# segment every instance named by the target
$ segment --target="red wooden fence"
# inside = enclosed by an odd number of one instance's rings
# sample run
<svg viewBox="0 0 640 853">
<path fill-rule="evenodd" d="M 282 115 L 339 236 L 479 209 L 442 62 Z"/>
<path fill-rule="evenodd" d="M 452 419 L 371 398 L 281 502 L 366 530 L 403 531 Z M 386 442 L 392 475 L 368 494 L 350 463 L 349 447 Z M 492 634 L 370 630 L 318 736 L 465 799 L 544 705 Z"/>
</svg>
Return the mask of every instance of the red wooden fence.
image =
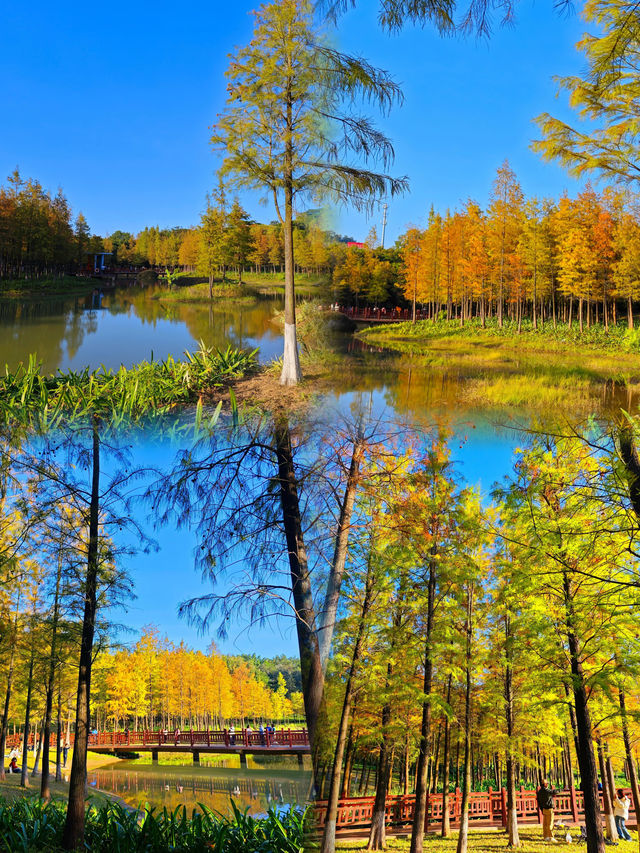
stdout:
<svg viewBox="0 0 640 853">
<path fill-rule="evenodd" d="M 340 308 L 340 312 L 354 320 L 358 320 L 370 322 L 394 322 L 407 321 L 412 319 L 412 309 L 376 308 L 367 307 L 355 309 L 355 307 Z M 427 312 L 424 310 L 416 309 L 416 319 L 427 319 Z"/>
<path fill-rule="evenodd" d="M 488 792 L 474 792 L 470 794 L 469 811 L 469 824 L 474 827 L 506 827 L 506 789 L 494 791 L 490 788 Z M 371 824 L 375 797 L 344 798 L 339 801 L 337 824 L 337 830 L 368 829 Z M 572 788 L 554 797 L 556 821 L 564 821 L 577 825 L 584 817 L 583 793 Z M 388 828 L 409 827 L 412 823 L 415 804 L 415 795 L 388 797 L 386 801 L 386 824 Z M 519 824 L 536 823 L 541 819 L 536 800 L 536 791 L 522 788 L 517 791 L 516 806 Z M 442 821 L 442 794 L 429 796 L 424 831 L 439 829 Z M 459 826 L 462 798 L 460 790 L 449 793 L 448 807 L 451 826 Z M 323 827 L 326 812 L 326 801 L 317 801 L 315 807 L 318 826 Z M 631 804 L 628 825 L 635 825 L 637 820 Z M 630 788 L 624 792 L 632 799 Z"/>
<path fill-rule="evenodd" d="M 307 729 L 290 729 L 278 728 L 272 732 L 245 729 L 232 731 L 228 729 L 197 731 L 190 730 L 178 733 L 173 731 L 150 731 L 146 730 L 134 731 L 102 732 L 89 735 L 89 746 L 150 748 L 154 746 L 174 746 L 180 749 L 197 747 L 201 749 L 213 746 L 223 746 L 239 749 L 256 746 L 270 747 L 272 746 L 296 748 L 310 746 Z M 6 744 L 9 749 L 21 744 L 21 735 L 7 735 Z M 55 733 L 51 735 L 50 745 L 55 748 L 56 738 Z M 33 746 L 33 732 L 29 736 L 29 745 Z M 73 744 L 74 736 L 70 735 L 70 743 Z"/>
</svg>

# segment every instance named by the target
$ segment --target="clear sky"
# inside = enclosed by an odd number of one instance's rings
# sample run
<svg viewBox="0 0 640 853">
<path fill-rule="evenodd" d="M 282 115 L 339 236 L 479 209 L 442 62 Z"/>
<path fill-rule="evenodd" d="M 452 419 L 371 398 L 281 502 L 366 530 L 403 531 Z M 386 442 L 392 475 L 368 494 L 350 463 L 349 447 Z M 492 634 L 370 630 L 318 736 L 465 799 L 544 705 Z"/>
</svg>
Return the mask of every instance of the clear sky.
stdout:
<svg viewBox="0 0 640 853">
<path fill-rule="evenodd" d="M 197 222 L 207 190 L 213 185 L 216 162 L 208 146 L 209 128 L 224 103 L 226 58 L 235 46 L 247 43 L 251 34 L 253 0 L 187 0 L 183 4 L 116 0 L 108 5 L 37 0 L 3 5 L 0 17 L 3 45 L 0 55 L 3 118 L 0 139 L 0 177 L 17 167 L 52 191 L 61 186 L 75 210 L 84 212 L 94 233 L 104 234 L 119 228 L 136 232 L 146 225 L 189 225 Z M 528 147 L 536 131 L 531 118 L 545 110 L 569 115 L 563 101 L 556 101 L 552 75 L 580 72 L 582 60 L 573 47 L 585 27 L 577 16 L 554 13 L 551 0 L 521 0 L 516 26 L 496 29 L 491 40 L 442 39 L 430 30 L 410 29 L 392 38 L 378 31 L 374 0 L 359 0 L 359 10 L 344 16 L 337 35 L 340 48 L 358 53 L 391 72 L 404 88 L 405 104 L 381 123 L 396 145 L 395 173 L 411 178 L 411 194 L 390 204 L 387 245 L 410 224 L 422 224 L 431 203 L 443 211 L 473 197 L 484 205 L 497 167 L 508 157 L 527 194 L 556 195 L 573 184 L 558 167 L 543 163 Z M 335 222 L 340 230 L 362 240 L 373 223 L 352 212 L 342 212 Z M 272 212 L 260 207 L 256 197 L 242 197 L 254 219 L 269 220 Z"/>
</svg>

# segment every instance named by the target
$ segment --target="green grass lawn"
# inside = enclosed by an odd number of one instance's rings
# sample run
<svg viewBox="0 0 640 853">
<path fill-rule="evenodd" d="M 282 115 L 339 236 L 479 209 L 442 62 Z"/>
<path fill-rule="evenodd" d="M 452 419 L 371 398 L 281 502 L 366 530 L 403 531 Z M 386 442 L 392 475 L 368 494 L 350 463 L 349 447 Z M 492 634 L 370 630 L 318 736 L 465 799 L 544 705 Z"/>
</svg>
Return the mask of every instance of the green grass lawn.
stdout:
<svg viewBox="0 0 640 853">
<path fill-rule="evenodd" d="M 640 330 L 628 330 L 624 324 L 610 325 L 608 331 L 601 325 L 585 326 L 581 335 L 578 325 L 574 323 L 570 329 L 567 324 L 558 323 L 556 328 L 548 321 L 536 330 L 529 321 L 524 322 L 520 334 L 515 322 L 505 322 L 502 330 L 492 318 L 483 329 L 478 319 L 467 322 L 461 327 L 457 321 L 442 320 L 435 323 L 429 320 L 397 323 L 385 326 L 373 325 L 360 331 L 359 335 L 368 342 L 408 352 L 420 353 L 442 348 L 471 351 L 487 355 L 501 351 L 556 353 L 592 352 L 601 354 L 605 353 L 628 357 L 637 363 L 640 355 Z"/>
<path fill-rule="evenodd" d="M 35 279 L 0 280 L 0 296 L 7 297 L 13 297 L 28 294 L 41 295 L 64 294 L 68 293 L 87 292 L 92 290 L 101 283 L 91 278 L 80 278 L 65 275 L 60 277 Z"/>
<path fill-rule="evenodd" d="M 9 802 L 13 802 L 23 797 L 35 798 L 39 797 L 41 774 L 31 777 L 31 772 L 33 768 L 33 752 L 29 749 L 29 788 L 22 788 L 20 784 L 21 774 L 6 774 L 5 779 L 0 781 L 0 796 Z M 55 750 L 51 757 L 50 771 L 51 769 L 50 785 L 52 797 L 66 799 L 68 795 L 68 782 L 64 781 L 56 782 L 54 778 L 55 774 Z M 88 752 L 88 771 L 111 763 L 115 760 L 113 756 L 106 756 L 98 753 Z M 92 790 L 88 793 L 92 801 L 99 805 L 106 802 L 112 802 L 114 798 L 103 792 Z M 65 774 L 69 774 L 71 763 L 71 751 L 68 758 Z M 21 764 L 21 757 L 17 763 Z"/>
<path fill-rule="evenodd" d="M 508 850 L 508 839 L 504 831 L 496 830 L 470 830 L 468 849 L 474 853 L 501 853 Z M 541 853 L 553 847 L 567 846 L 563 832 L 554 831 L 559 844 L 553 845 L 543 841 L 541 826 L 523 826 L 520 830 L 521 849 L 530 853 Z M 451 837 L 444 839 L 434 833 L 425 837 L 424 848 L 431 853 L 455 853 L 458 833 L 454 831 Z M 388 850 L 408 851 L 410 846 L 410 832 L 405 836 L 388 838 Z M 365 840 L 337 842 L 337 849 L 341 851 L 358 851 L 367 849 Z M 632 842 L 619 841 L 621 853 L 637 849 L 638 837 L 636 831 L 631 829 Z M 580 836 L 579 830 L 569 829 L 574 841 Z M 579 845 L 578 850 L 587 849 Z"/>
</svg>

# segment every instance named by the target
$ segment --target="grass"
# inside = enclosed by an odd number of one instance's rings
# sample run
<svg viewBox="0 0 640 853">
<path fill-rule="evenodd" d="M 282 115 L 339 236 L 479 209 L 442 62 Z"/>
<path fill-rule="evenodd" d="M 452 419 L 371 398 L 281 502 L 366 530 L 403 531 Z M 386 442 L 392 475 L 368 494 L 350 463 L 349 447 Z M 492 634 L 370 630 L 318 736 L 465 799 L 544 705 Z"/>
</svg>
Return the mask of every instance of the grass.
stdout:
<svg viewBox="0 0 640 853">
<path fill-rule="evenodd" d="M 571 331 L 559 325 L 555 332 L 550 325 L 536 332 L 529 327 L 518 337 L 515 324 L 506 324 L 502 332 L 494 322 L 483 329 L 475 322 L 462 327 L 444 322 L 421 321 L 414 326 L 408 322 L 382 328 L 371 327 L 357 333 L 364 341 L 410 357 L 412 364 L 455 377 L 459 389 L 457 393 L 460 403 L 471 408 L 512 408 L 537 412 L 571 411 L 584 414 L 617 402 L 628 409 L 640 390 L 640 352 L 636 339 L 640 340 L 640 332 L 631 335 L 619 325 L 607 333 L 600 327 L 585 330 L 585 339 L 581 342 L 575 326 Z"/>
<path fill-rule="evenodd" d="M 489 346 L 494 352 L 501 350 L 514 350 L 518 352 L 571 353 L 576 351 L 615 354 L 625 353 L 631 357 L 640 355 L 640 330 L 629 330 L 623 325 L 610 326 L 606 331 L 601 324 L 586 328 L 581 335 L 575 322 L 570 330 L 567 324 L 558 323 L 556 329 L 549 321 L 535 330 L 529 320 L 522 323 L 522 332 L 518 334 L 516 322 L 507 321 L 501 330 L 495 319 L 488 320 L 486 328 L 482 328 L 480 321 L 475 319 L 467 322 L 461 327 L 457 321 L 440 320 L 435 323 L 427 319 L 415 323 L 405 322 L 383 327 L 374 326 L 361 330 L 358 335 L 369 342 L 392 346 L 403 351 L 422 352 L 430 350 L 435 346 L 477 347 L 481 350 Z"/>
<path fill-rule="evenodd" d="M 52 294 L 62 294 L 71 292 L 92 290 L 100 283 L 92 279 L 81 279 L 74 276 L 63 275 L 63 276 L 34 279 L 0 280 L 0 296 L 11 297 L 29 294 L 47 295 Z"/>
<path fill-rule="evenodd" d="M 257 295 L 255 290 L 244 285 L 240 285 L 234 282 L 216 282 L 212 289 L 212 294 L 210 298 L 208 279 L 189 276 L 178 276 L 176 280 L 177 284 L 171 287 L 167 286 L 156 288 L 150 298 L 163 302 L 176 302 L 207 303 L 224 300 L 225 304 L 243 304 L 256 301 Z"/>
<path fill-rule="evenodd" d="M 0 780 L 0 797 L 7 802 L 13 802 L 25 798 L 37 798 L 39 794 L 41 774 L 31 778 L 31 772 L 33 768 L 34 756 L 33 751 L 29 749 L 29 782 L 30 788 L 20 788 L 20 774 L 7 774 L 4 780 Z M 55 782 L 55 749 L 51 755 L 50 772 L 50 786 L 53 798 L 66 798 L 68 793 L 68 782 L 63 781 Z M 97 753 L 88 752 L 87 769 L 91 771 L 113 763 L 113 756 L 108 756 Z M 96 802 L 103 803 L 113 801 L 111 795 L 105 792 L 94 791 L 91 796 Z M 70 755 L 67 767 L 63 772 L 68 773 L 70 769 Z"/>
<path fill-rule="evenodd" d="M 264 818 L 253 818 L 233 804 L 233 815 L 227 817 L 202 806 L 188 814 L 184 805 L 172 811 L 148 809 L 137 811 L 115 803 L 98 805 L 91 804 L 86 812 L 85 831 L 85 848 L 95 853 L 180 853 L 298 853 L 303 849 L 306 814 L 295 809 L 279 813 L 272 808 Z M 57 799 L 48 804 L 24 798 L 13 802 L 0 801 L 0 853 L 29 853 L 37 851 L 52 853 L 62 850 L 61 843 L 67 805 Z"/>
<path fill-rule="evenodd" d="M 468 850 L 472 853 L 501 853 L 513 849 L 508 847 L 508 838 L 505 832 L 493 830 L 471 830 L 469 835 Z M 521 849 L 529 853 L 542 853 L 554 846 L 542 841 L 542 827 L 527 825 L 519 829 Z M 432 853 L 455 853 L 458 833 L 454 831 L 451 837 L 445 839 L 434 833 L 425 837 L 424 848 Z M 408 851 L 410 847 L 410 830 L 405 837 L 389 837 L 387 849 L 398 851 Z M 340 851 L 360 851 L 366 849 L 366 839 L 338 842 L 335 848 Z M 629 842 L 619 840 L 620 852 L 636 850 L 638 842 L 632 829 L 633 840 Z M 563 838 L 564 833 L 554 830 L 560 844 L 567 845 Z M 570 831 L 574 842 L 581 834 L 571 826 Z M 580 851 L 585 847 L 578 847 Z"/>
<path fill-rule="evenodd" d="M 223 299 L 227 302 L 237 302 L 241 304 L 255 300 L 261 295 L 284 295 L 284 273 L 258 273 L 244 272 L 241 285 L 237 273 L 228 271 L 224 280 L 216 277 L 213 287 L 213 300 Z M 162 301 L 187 302 L 210 302 L 208 277 L 186 272 L 179 273 L 173 278 L 174 284 L 155 291 L 152 298 Z M 315 297 L 321 294 L 327 282 L 321 276 L 299 273 L 296 277 L 296 294 L 300 297 Z M 160 284 L 165 283 L 160 279 Z"/>
</svg>

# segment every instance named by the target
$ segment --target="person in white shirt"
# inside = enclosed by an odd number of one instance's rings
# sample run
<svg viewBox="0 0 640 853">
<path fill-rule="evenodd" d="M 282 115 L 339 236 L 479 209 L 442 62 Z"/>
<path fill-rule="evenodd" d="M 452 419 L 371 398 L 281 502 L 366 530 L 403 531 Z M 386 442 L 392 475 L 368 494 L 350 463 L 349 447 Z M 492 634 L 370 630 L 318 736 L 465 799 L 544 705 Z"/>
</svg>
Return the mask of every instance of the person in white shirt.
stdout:
<svg viewBox="0 0 640 853">
<path fill-rule="evenodd" d="M 614 816 L 619 838 L 623 840 L 632 840 L 630 834 L 626 828 L 625 823 L 629 815 L 630 800 L 624 793 L 623 789 L 618 789 L 613 802 L 614 808 Z"/>
</svg>

